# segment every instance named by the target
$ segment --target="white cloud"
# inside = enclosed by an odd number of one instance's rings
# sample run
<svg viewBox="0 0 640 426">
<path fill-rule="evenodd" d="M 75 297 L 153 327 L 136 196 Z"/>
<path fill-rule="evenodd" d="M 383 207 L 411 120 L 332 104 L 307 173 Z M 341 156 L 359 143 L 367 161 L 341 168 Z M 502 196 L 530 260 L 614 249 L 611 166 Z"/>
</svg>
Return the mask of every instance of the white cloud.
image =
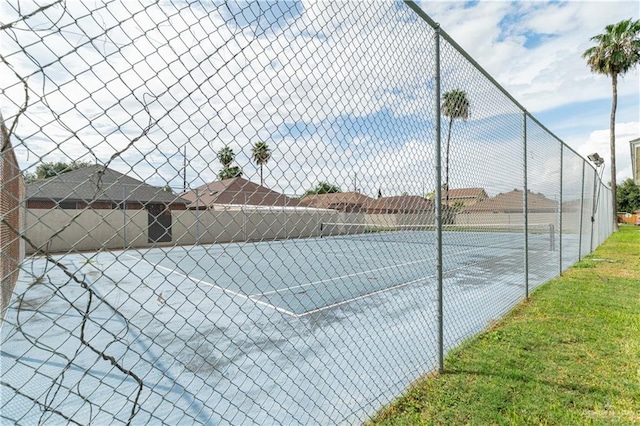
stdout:
<svg viewBox="0 0 640 426">
<path fill-rule="evenodd" d="M 616 123 L 616 181 L 620 182 L 632 176 L 629 141 L 637 138 L 640 133 L 640 121 L 634 122 Z M 611 180 L 610 162 L 610 134 L 609 129 L 600 129 L 592 131 L 589 135 L 588 140 L 580 145 L 577 151 L 585 157 L 593 152 L 597 152 L 605 159 L 603 179 L 606 183 Z"/>
<path fill-rule="evenodd" d="M 9 31 L 1 49 L 18 74 L 29 77 L 30 105 L 17 130 L 21 160 L 27 166 L 41 162 L 93 157 L 104 162 L 138 136 L 150 121 L 158 123 L 112 166 L 157 184 L 181 185 L 181 151 L 188 145 L 190 181 L 214 180 L 219 167 L 214 153 L 228 143 L 238 154 L 237 160 L 250 178 L 258 175 L 250 159 L 249 144 L 265 139 L 274 150 L 266 183 L 287 193 L 299 193 L 324 179 L 348 188 L 357 173 L 361 188 L 373 196 L 381 186 L 385 195 L 403 192 L 417 193 L 434 188 L 433 170 L 424 170 L 433 163 L 434 71 L 432 31 L 411 11 L 396 3 L 304 3 L 304 12 L 277 29 L 256 37 L 250 26 L 235 27 L 209 5 L 178 9 L 167 3 L 149 7 L 131 2 L 85 3 L 83 7 L 54 8 L 48 13 L 63 31 Z M 540 110 L 577 101 L 607 98 L 610 90 L 607 79 L 590 74 L 580 56 L 590 36 L 632 8 L 626 3 L 604 9 L 599 4 L 484 2 L 468 7 L 461 3 L 428 3 L 422 7 L 530 110 Z M 443 92 L 459 86 L 469 93 L 472 119 L 483 133 L 496 134 L 477 138 L 467 133 L 466 140 L 484 140 L 483 144 L 469 144 L 452 169 L 454 186 L 485 186 L 495 192 L 513 189 L 519 178 L 515 162 L 493 169 L 484 161 L 466 161 L 488 155 L 501 160 L 513 141 L 499 132 L 518 135 L 518 122 L 499 123 L 501 117 L 517 112 L 513 104 L 462 57 L 443 43 Z M 0 67 L 7 89 L 1 96 L 4 117 L 10 122 L 24 100 L 24 87 L 5 64 Z M 284 124 L 308 126 L 310 135 L 297 137 L 281 133 Z M 621 83 L 621 92 L 637 94 L 637 70 Z M 427 129 L 418 137 L 403 127 L 421 126 L 394 120 L 408 117 Z M 545 35 L 536 48 L 524 47 L 533 34 Z M 38 29 L 52 25 L 40 16 L 34 18 Z M 364 124 L 354 124 L 356 118 L 375 117 Z M 344 120 L 343 129 L 334 128 L 344 116 L 354 120 Z M 10 21 L 15 13 L 5 4 Z"/>
<path fill-rule="evenodd" d="M 479 2 L 476 6 L 466 7 L 463 2 L 441 3 L 424 2 L 420 5 L 482 66 L 522 104 L 530 111 L 540 111 L 566 104 L 611 97 L 610 80 L 605 77 L 591 74 L 581 54 L 591 45 L 590 37 L 602 32 L 606 25 L 628 18 L 638 19 L 638 6 L 636 1 L 614 1 L 606 2 L 571 1 L 559 3 L 539 2 Z M 621 84 L 620 93 L 640 95 L 640 74 L 636 68 Z M 532 48 L 525 47 L 527 37 L 542 37 L 539 45 Z M 587 84 L 590 90 L 584 90 Z"/>
</svg>

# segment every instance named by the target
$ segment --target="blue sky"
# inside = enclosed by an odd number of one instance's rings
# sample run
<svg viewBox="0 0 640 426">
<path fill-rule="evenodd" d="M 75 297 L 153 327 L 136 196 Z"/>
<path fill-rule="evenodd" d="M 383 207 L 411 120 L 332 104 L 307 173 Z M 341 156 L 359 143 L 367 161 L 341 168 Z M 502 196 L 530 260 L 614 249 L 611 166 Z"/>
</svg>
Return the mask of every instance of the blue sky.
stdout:
<svg viewBox="0 0 640 426">
<path fill-rule="evenodd" d="M 433 169 L 435 116 L 433 83 L 434 67 L 432 31 L 402 3 L 220 2 L 201 4 L 161 3 L 150 8 L 132 1 L 101 4 L 70 2 L 75 7 L 54 7 L 3 34 L 2 52 L 10 66 L 0 63 L 0 74 L 8 87 L 0 97 L 3 116 L 11 123 L 24 99 L 24 89 L 16 73 L 29 81 L 29 107 L 16 130 L 17 150 L 22 166 L 31 170 L 41 161 L 83 160 L 104 163 L 135 139 L 135 143 L 109 166 L 155 185 L 182 186 L 182 153 L 187 149 L 188 181 L 192 187 L 215 179 L 219 168 L 214 154 L 225 145 L 233 148 L 247 179 L 258 180 L 258 168 L 251 162 L 250 145 L 263 139 L 273 148 L 273 157 L 265 172 L 267 185 L 288 194 L 299 194 L 324 179 L 349 190 L 354 185 L 367 194 L 421 193 L 435 186 Z M 611 90 L 609 78 L 590 73 L 581 54 L 590 45 L 589 38 L 610 23 L 640 15 L 638 2 L 544 1 L 518 2 L 482 1 L 431 1 L 417 3 L 501 85 L 548 128 L 584 157 L 595 150 L 607 158 Z M 452 187 L 483 186 L 492 194 L 519 186 L 517 150 L 492 172 L 468 156 L 502 158 L 520 136 L 518 110 L 491 83 L 445 43 L 443 48 L 443 91 L 464 87 L 471 100 L 470 120 L 455 124 L 452 143 Z M 620 80 L 617 122 L 618 180 L 631 176 L 628 141 L 640 135 L 640 75 L 637 69 Z M 15 17 L 18 6 L 27 14 L 37 4 L 12 0 L 1 5 L 6 21 Z M 149 133 L 137 138 L 148 125 Z"/>
<path fill-rule="evenodd" d="M 640 4 L 636 1 L 546 1 L 524 2 L 488 1 L 469 2 L 445 1 L 427 1 L 419 3 L 422 9 L 437 22 L 482 66 L 526 108 L 536 116 L 542 123 L 570 146 L 584 156 L 596 151 L 609 161 L 609 117 L 611 109 L 611 81 L 608 77 L 590 73 L 581 54 L 592 45 L 589 38 L 604 31 L 604 26 L 625 19 L 640 19 Z M 640 136 L 640 75 L 637 68 L 620 79 L 618 91 L 616 160 L 618 181 L 631 176 L 629 140 Z"/>
</svg>

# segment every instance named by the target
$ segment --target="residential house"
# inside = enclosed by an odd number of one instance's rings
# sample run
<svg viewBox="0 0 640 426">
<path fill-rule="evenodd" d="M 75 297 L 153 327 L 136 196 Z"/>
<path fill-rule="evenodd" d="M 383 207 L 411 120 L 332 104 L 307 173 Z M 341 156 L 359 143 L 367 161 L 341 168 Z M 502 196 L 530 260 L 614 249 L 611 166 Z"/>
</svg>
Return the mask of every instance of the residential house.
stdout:
<svg viewBox="0 0 640 426">
<path fill-rule="evenodd" d="M 521 213 L 524 211 L 523 196 L 523 190 L 515 189 L 506 193 L 501 193 L 493 197 L 482 200 L 470 206 L 464 208 L 459 212 L 463 214 L 476 213 Z M 558 202 L 547 198 L 542 194 L 529 191 L 527 199 L 529 212 L 542 213 L 556 213 L 558 210 Z"/>
<path fill-rule="evenodd" d="M 486 192 L 483 188 L 460 188 L 456 189 L 442 190 L 442 201 L 443 205 L 459 207 L 466 207 L 471 206 L 485 199 L 489 198 Z M 447 200 L 447 195 L 448 197 L 448 203 Z"/>
<path fill-rule="evenodd" d="M 171 210 L 186 210 L 187 201 L 161 188 L 152 186 L 111 169 L 98 165 L 92 165 L 49 178 L 35 181 L 26 185 L 25 196 L 27 212 L 46 209 L 77 210 L 87 209 L 94 210 L 148 210 L 148 242 L 171 242 Z M 90 232 L 95 227 L 91 225 L 86 231 Z M 38 213 L 39 220 L 43 220 L 42 213 Z M 96 244 L 100 241 L 96 238 Z"/>
<path fill-rule="evenodd" d="M 300 203 L 305 206 L 321 209 L 331 209 L 347 213 L 357 213 L 364 212 L 365 205 L 375 199 L 356 192 L 341 192 L 339 193 L 333 193 L 309 195 L 304 197 L 300 201 Z"/>
<path fill-rule="evenodd" d="M 434 212 L 434 203 L 432 201 L 420 196 L 410 195 L 403 195 L 399 196 L 384 197 L 377 199 L 371 199 L 365 206 L 366 213 L 371 214 L 394 214 L 401 213 L 405 214 L 427 212 Z"/>
<path fill-rule="evenodd" d="M 188 208 L 200 210 L 204 209 L 215 210 L 229 210 L 236 209 L 246 206 L 279 207 L 296 207 L 300 206 L 299 201 L 278 192 L 252 182 L 240 177 L 237 177 L 208 183 L 186 192 L 179 194 L 181 198 L 188 200 Z"/>
<path fill-rule="evenodd" d="M 136 210 L 154 208 L 158 206 L 168 210 L 182 210 L 186 208 L 187 201 L 164 189 L 150 185 L 114 170 L 97 165 L 93 165 L 45 179 L 35 181 L 27 184 L 25 193 L 26 207 L 32 209 L 49 209 L 53 208 L 68 209 L 114 209 L 123 208 Z"/>
</svg>

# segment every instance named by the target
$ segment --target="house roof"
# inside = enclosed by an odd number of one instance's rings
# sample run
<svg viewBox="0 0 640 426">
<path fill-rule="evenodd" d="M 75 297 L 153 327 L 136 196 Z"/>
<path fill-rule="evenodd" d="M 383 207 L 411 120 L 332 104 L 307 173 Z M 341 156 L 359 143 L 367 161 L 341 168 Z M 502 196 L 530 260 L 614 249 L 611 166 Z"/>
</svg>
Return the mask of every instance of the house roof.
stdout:
<svg viewBox="0 0 640 426">
<path fill-rule="evenodd" d="M 309 195 L 304 197 L 300 200 L 300 203 L 308 207 L 323 208 L 327 209 L 332 207 L 349 205 L 356 206 L 362 206 L 367 202 L 374 199 L 365 195 L 355 192 L 341 192 L 339 193 L 333 193 Z"/>
<path fill-rule="evenodd" d="M 414 211 L 432 211 L 434 207 L 433 202 L 421 196 L 409 195 L 403 195 L 399 196 L 384 197 L 377 199 L 372 199 L 367 203 L 365 207 L 368 211 L 378 210 L 399 211 L 409 212 Z"/>
<path fill-rule="evenodd" d="M 448 192 L 449 199 L 458 199 L 481 198 L 488 198 L 486 191 L 482 188 L 460 188 L 458 189 L 449 189 Z M 446 197 L 446 191 L 442 189 L 442 198 Z"/>
<path fill-rule="evenodd" d="M 245 205 L 268 206 L 299 206 L 299 201 L 265 187 L 252 182 L 240 177 L 236 177 L 205 184 L 179 195 L 190 202 L 188 207 L 222 205 Z"/>
<path fill-rule="evenodd" d="M 584 207 L 583 202 L 579 199 L 575 199 L 577 200 L 572 200 L 564 202 L 563 201 L 562 207 L 563 211 L 580 211 L 581 207 Z"/>
<path fill-rule="evenodd" d="M 120 202 L 124 200 L 146 203 L 152 202 L 170 204 L 186 204 L 187 201 L 158 187 L 155 187 L 111 169 L 98 165 L 93 165 L 68 172 L 49 178 L 35 181 L 26 185 L 25 199 L 30 200 L 72 201 L 77 200 L 86 202 L 95 201 L 103 201 Z"/>
<path fill-rule="evenodd" d="M 481 200 L 477 203 L 461 210 L 462 213 L 481 212 L 523 212 L 523 190 L 514 189 L 513 191 L 499 194 L 494 197 Z M 558 203 L 545 197 L 543 194 L 529 191 L 527 199 L 528 203 L 528 211 L 549 212 L 557 211 Z"/>
</svg>

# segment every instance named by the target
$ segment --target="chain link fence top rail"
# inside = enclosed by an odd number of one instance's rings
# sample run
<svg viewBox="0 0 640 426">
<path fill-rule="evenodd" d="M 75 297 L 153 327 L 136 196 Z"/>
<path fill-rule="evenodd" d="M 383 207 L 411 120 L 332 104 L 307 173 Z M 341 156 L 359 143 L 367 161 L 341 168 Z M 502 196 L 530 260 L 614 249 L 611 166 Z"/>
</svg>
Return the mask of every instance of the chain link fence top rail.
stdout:
<svg viewBox="0 0 640 426">
<path fill-rule="evenodd" d="M 26 2 L 13 0 L 2 3 L 1 104 L 6 123 L 2 146 L 2 301 L 0 416 L 3 423 L 28 424 L 358 424 L 395 397 L 420 375 L 442 367 L 443 352 L 490 324 L 537 287 L 589 253 L 612 232 L 609 191 L 594 168 L 540 124 L 413 3 L 185 2 Z"/>
</svg>

